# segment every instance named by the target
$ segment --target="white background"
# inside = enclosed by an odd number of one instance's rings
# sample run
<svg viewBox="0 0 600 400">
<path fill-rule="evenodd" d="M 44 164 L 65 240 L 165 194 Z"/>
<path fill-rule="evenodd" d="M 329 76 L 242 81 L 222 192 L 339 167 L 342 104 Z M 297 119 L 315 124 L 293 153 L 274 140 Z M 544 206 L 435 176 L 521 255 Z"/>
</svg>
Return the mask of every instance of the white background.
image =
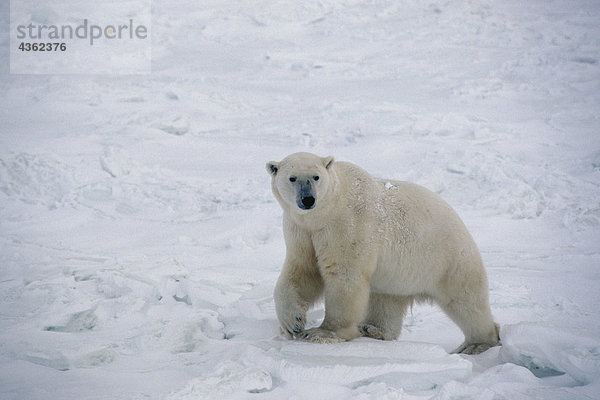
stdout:
<svg viewBox="0 0 600 400">
<path fill-rule="evenodd" d="M 216 398 L 377 399 L 576 399 L 597 398 L 600 388 L 600 118 L 600 5 L 594 1 L 320 1 L 154 1 L 152 12 L 152 74 L 144 76 L 88 75 L 9 75 L 8 1 L 0 4 L 2 71 L 0 77 L 0 398 L 5 399 L 212 399 Z M 386 343 L 365 339 L 325 346 L 287 341 L 280 337 L 271 294 L 284 257 L 280 207 L 273 198 L 264 164 L 296 151 L 309 151 L 356 163 L 377 177 L 414 181 L 437 192 L 459 212 L 480 247 L 489 276 L 492 312 L 502 327 L 503 346 L 474 357 L 446 354 L 463 340 L 460 332 L 436 307 L 416 306 L 408 316 L 400 340 Z M 321 306 L 310 314 L 310 325 L 317 325 L 324 312 Z"/>
</svg>

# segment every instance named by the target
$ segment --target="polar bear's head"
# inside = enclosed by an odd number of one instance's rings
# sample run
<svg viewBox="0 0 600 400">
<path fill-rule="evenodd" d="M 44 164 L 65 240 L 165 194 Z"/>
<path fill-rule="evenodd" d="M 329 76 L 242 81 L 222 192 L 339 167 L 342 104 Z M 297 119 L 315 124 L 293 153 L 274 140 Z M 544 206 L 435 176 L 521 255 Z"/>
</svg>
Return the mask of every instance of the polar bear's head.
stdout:
<svg viewBox="0 0 600 400">
<path fill-rule="evenodd" d="M 318 206 L 319 202 L 328 192 L 330 181 L 330 177 L 329 170 L 334 160 L 332 156 L 322 158 L 310 153 L 296 153 L 287 157 L 280 162 L 269 162 L 266 166 L 268 171 L 272 177 L 274 195 L 281 201 L 285 203 L 291 210 L 311 210 Z"/>
</svg>

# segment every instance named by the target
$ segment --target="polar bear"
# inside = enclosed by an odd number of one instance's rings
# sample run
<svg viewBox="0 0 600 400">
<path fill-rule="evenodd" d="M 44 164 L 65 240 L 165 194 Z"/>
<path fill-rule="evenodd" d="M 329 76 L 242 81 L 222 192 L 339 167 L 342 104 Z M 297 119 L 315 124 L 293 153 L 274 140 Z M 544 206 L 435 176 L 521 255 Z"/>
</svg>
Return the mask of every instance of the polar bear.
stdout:
<svg viewBox="0 0 600 400">
<path fill-rule="evenodd" d="M 347 162 L 335 162 L 333 157 L 322 158 L 309 153 L 295 153 L 278 162 L 267 162 L 267 170 L 272 177 L 272 191 L 283 209 L 283 228 L 286 246 L 286 258 L 274 292 L 276 312 L 284 336 L 312 342 L 327 343 L 350 340 L 362 336 L 385 340 L 396 340 L 400 333 L 403 319 L 409 305 L 421 301 L 432 301 L 438 304 L 463 331 L 466 340 L 454 352 L 477 354 L 499 344 L 499 327 L 493 321 L 489 305 L 487 278 L 478 249 L 462 221 L 451 207 L 437 195 L 418 185 L 405 182 L 376 179 L 357 166 Z M 307 310 L 322 297 L 325 304 L 325 317 L 320 327 L 305 330 Z"/>
</svg>

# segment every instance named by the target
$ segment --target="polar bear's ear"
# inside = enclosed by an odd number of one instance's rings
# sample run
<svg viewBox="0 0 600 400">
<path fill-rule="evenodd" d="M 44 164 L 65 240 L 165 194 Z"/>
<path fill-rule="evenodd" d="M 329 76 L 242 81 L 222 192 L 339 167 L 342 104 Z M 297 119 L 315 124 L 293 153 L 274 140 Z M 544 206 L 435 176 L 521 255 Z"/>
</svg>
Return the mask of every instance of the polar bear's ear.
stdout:
<svg viewBox="0 0 600 400">
<path fill-rule="evenodd" d="M 279 167 L 279 163 L 277 162 L 271 161 L 266 164 L 266 168 L 268 173 L 273 176 L 274 176 L 277 174 Z"/>
<path fill-rule="evenodd" d="M 329 156 L 322 159 L 323 163 L 323 164 L 327 170 L 331 165 L 332 165 L 334 161 L 334 157 L 333 156 Z"/>
</svg>

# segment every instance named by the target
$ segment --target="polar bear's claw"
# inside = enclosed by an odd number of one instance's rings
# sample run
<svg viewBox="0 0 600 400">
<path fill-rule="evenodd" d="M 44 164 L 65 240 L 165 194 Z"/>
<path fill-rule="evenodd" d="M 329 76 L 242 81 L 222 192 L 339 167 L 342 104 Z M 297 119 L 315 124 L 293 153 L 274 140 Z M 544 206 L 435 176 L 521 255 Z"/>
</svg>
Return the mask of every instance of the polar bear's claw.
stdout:
<svg viewBox="0 0 600 400">
<path fill-rule="evenodd" d="M 304 329 L 305 323 L 305 319 L 303 316 L 299 315 L 298 314 L 295 318 L 296 323 L 294 324 L 293 328 L 293 332 L 294 334 L 298 334 L 302 332 Z"/>
</svg>

